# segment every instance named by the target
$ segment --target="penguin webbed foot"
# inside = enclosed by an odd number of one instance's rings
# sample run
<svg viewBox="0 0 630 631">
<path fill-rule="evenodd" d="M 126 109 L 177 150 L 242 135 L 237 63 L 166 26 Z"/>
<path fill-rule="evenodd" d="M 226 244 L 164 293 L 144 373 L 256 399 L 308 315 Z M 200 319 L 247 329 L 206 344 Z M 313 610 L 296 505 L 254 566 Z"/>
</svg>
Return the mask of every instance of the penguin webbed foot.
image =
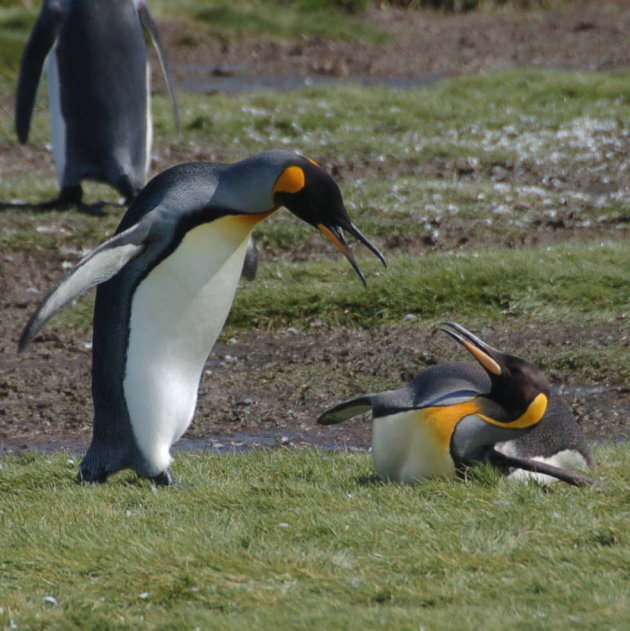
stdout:
<svg viewBox="0 0 630 631">
<path fill-rule="evenodd" d="M 129 176 L 125 174 L 120 177 L 114 186 L 123 198 L 123 206 L 129 206 L 135 200 L 142 187 L 134 184 Z"/>
<path fill-rule="evenodd" d="M 64 187 L 57 198 L 36 204 L 36 207 L 41 210 L 65 210 L 80 205 L 83 197 L 82 187 L 79 184 L 78 186 Z"/>
<path fill-rule="evenodd" d="M 177 481 L 170 468 L 169 468 L 155 476 L 147 478 L 156 485 L 159 486 L 173 486 L 177 485 Z"/>
<path fill-rule="evenodd" d="M 86 467 L 82 467 L 77 474 L 76 481 L 80 484 L 102 484 L 106 482 L 110 474 L 102 470 L 93 471 Z M 154 476 L 146 478 L 147 479 L 157 486 L 176 486 L 178 483 L 170 468 Z"/>
<path fill-rule="evenodd" d="M 90 484 L 96 485 L 97 484 L 102 484 L 106 482 L 108 478 L 108 473 L 101 471 L 95 473 L 86 468 L 81 467 L 78 472 L 76 478 L 76 482 L 79 484 L 83 484 L 87 485 Z"/>
</svg>

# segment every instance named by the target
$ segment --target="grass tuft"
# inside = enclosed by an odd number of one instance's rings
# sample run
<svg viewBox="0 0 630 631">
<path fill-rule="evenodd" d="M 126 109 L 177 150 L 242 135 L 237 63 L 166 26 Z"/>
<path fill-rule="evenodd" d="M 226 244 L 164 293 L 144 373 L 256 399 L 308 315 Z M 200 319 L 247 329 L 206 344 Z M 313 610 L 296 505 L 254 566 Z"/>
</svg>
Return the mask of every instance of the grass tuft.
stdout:
<svg viewBox="0 0 630 631">
<path fill-rule="evenodd" d="M 407 313 L 430 319 L 455 317 L 494 320 L 507 316 L 527 315 L 549 320 L 570 311 L 581 320 L 596 319 L 609 322 L 622 312 L 630 300 L 629 286 L 630 251 L 624 244 L 608 243 L 589 246 L 570 244 L 552 247 L 460 253 L 441 253 L 415 257 L 399 256 L 390 261 L 387 271 L 380 271 L 376 262 L 362 258 L 361 263 L 368 272 L 368 285 L 365 289 L 354 277 L 354 272 L 342 262 L 315 262 L 296 266 L 281 263 L 263 266 L 259 282 L 243 286 L 237 298 L 228 323 L 234 328 L 296 326 L 317 318 L 339 325 L 366 327 L 399 322 Z"/>
<path fill-rule="evenodd" d="M 416 628 L 419 618 L 427 628 L 459 629 L 464 618 L 467 628 L 503 629 L 508 615 L 514 628 L 528 628 L 534 618 L 538 628 L 622 629 L 627 596 L 625 566 L 628 550 L 624 516 L 620 510 L 630 460 L 626 448 L 599 447 L 599 486 L 583 490 L 560 485 L 548 489 L 511 483 L 486 466 L 473 470 L 466 482 L 434 480 L 413 488 L 373 481 L 370 455 L 314 451 L 270 450 L 232 456 L 178 455 L 175 469 L 185 484 L 173 489 L 156 488 L 123 472 L 102 486 L 78 486 L 73 482 L 77 459 L 71 454 L 11 456 L 0 459 L 2 554 L 0 561 L 0 623 L 3 627 L 84 629 L 89 628 L 294 628 Z"/>
</svg>

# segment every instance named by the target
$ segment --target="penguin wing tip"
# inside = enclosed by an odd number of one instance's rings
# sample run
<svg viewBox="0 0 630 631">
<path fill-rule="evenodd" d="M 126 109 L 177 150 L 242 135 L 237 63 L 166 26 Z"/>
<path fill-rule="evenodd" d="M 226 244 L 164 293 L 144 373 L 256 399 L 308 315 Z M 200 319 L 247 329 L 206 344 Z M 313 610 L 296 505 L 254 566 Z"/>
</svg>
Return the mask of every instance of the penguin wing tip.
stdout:
<svg viewBox="0 0 630 631">
<path fill-rule="evenodd" d="M 334 420 L 331 420 L 330 416 L 326 413 L 324 413 L 319 417 L 317 418 L 316 423 L 322 425 L 327 425 L 334 424 Z"/>
<path fill-rule="evenodd" d="M 326 411 L 319 416 L 316 422 L 321 425 L 331 425 L 338 424 L 346 420 L 347 416 L 339 414 L 336 407 Z"/>
<path fill-rule="evenodd" d="M 29 346 L 32 340 L 32 335 L 28 332 L 24 332 L 20 338 L 17 347 L 17 353 L 20 354 Z"/>
<path fill-rule="evenodd" d="M 24 120 L 24 117 L 18 113 L 16 116 L 15 127 L 15 131 L 19 144 L 26 144 L 28 140 L 30 129 L 30 123 Z M 20 107 L 16 104 L 16 108 Z"/>
</svg>

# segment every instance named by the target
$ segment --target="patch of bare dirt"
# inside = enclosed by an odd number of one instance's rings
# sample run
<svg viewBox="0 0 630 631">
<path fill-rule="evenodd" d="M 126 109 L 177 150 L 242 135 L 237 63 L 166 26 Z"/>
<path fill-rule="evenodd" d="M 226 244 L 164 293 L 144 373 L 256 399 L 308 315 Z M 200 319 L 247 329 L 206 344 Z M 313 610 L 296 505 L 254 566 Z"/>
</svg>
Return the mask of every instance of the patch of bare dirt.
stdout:
<svg viewBox="0 0 630 631">
<path fill-rule="evenodd" d="M 183 32 L 181 25 L 171 22 L 161 24 L 174 66 L 182 71 L 186 64 L 212 66 L 216 73 L 233 72 L 255 77 L 259 75 L 318 74 L 337 76 L 411 77 L 439 74 L 457 74 L 495 71 L 524 66 L 601 71 L 627 67 L 630 63 L 630 46 L 627 35 L 630 30 L 630 1 L 575 0 L 557 9 L 535 12 L 476 13 L 452 14 L 427 11 L 408 11 L 385 6 L 368 12 L 366 20 L 376 28 L 390 35 L 390 39 L 382 44 L 326 40 L 320 37 L 306 37 L 299 41 L 272 41 L 264 37 L 229 38 L 218 32 L 210 38 L 206 31 L 189 26 Z"/>
</svg>

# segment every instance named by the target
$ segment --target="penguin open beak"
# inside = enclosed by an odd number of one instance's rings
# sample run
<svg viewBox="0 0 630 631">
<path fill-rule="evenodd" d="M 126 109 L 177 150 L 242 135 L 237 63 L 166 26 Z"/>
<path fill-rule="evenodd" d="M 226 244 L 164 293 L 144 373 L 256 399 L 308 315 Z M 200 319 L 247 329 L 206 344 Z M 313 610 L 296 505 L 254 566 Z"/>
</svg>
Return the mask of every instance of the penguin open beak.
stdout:
<svg viewBox="0 0 630 631">
<path fill-rule="evenodd" d="M 440 330 L 446 333 L 465 347 L 482 366 L 487 371 L 497 376 L 502 374 L 502 367 L 496 358 L 500 358 L 501 353 L 470 332 L 462 326 L 454 322 L 442 322 L 440 328 Z"/>
<path fill-rule="evenodd" d="M 348 246 L 342 230 L 339 226 L 329 224 L 317 223 L 317 227 L 324 236 L 337 247 L 342 254 L 347 258 L 360 278 L 364 285 L 366 285 L 366 280 L 364 275 Z M 386 266 L 386 260 L 382 254 L 361 232 L 354 224 L 350 223 L 345 229 L 364 245 Z"/>
</svg>

